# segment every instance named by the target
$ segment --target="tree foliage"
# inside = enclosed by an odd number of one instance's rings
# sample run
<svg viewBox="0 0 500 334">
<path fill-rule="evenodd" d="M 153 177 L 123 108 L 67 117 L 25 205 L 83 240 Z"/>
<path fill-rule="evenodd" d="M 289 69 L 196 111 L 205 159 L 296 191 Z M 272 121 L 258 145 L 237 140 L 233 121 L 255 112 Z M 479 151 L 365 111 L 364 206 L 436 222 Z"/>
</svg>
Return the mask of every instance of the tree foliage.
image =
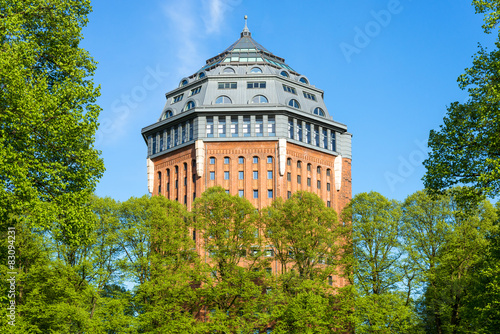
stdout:
<svg viewBox="0 0 500 334">
<path fill-rule="evenodd" d="M 94 134 L 97 129 L 97 119 L 100 109 L 95 103 L 99 90 L 95 88 L 92 79 L 96 64 L 87 52 L 78 46 L 82 38 L 81 31 L 87 22 L 87 15 L 91 12 L 90 1 L 44 0 L 16 1 L 0 0 L 0 198 L 0 220 L 21 217 L 36 226 L 48 227 L 55 220 L 66 226 L 65 233 L 74 243 L 79 241 L 79 233 L 85 235 L 87 221 L 91 219 L 91 212 L 86 204 L 104 169 L 102 161 L 93 147 Z"/>
<path fill-rule="evenodd" d="M 500 41 L 497 37 L 494 49 L 490 51 L 480 46 L 478 53 L 474 57 L 473 64 L 458 79 L 460 89 L 468 89 L 470 99 L 464 103 L 455 102 L 450 105 L 439 131 L 431 130 L 429 138 L 429 145 L 430 150 L 429 158 L 423 163 L 428 170 L 423 180 L 427 189 L 440 190 L 457 185 L 465 185 L 471 188 L 461 188 L 470 195 L 484 194 L 490 196 L 496 196 L 500 190 L 500 138 L 498 134 L 500 130 L 500 81 L 498 75 L 500 67 Z M 489 33 L 496 28 L 500 15 L 500 2 L 496 0 L 479 0 L 473 2 L 477 12 L 485 14 L 484 32 Z"/>
</svg>

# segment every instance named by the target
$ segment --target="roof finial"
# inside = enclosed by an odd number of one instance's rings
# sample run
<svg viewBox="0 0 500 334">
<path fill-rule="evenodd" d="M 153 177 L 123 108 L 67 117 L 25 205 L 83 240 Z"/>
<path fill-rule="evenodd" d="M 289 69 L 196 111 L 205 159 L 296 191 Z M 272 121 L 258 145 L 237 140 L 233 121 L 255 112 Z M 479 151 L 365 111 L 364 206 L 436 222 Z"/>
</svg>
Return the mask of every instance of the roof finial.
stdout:
<svg viewBox="0 0 500 334">
<path fill-rule="evenodd" d="M 241 37 L 246 36 L 251 36 L 251 34 L 247 26 L 247 22 L 248 16 L 246 15 L 244 16 L 245 22 L 245 26 L 241 34 Z"/>
</svg>

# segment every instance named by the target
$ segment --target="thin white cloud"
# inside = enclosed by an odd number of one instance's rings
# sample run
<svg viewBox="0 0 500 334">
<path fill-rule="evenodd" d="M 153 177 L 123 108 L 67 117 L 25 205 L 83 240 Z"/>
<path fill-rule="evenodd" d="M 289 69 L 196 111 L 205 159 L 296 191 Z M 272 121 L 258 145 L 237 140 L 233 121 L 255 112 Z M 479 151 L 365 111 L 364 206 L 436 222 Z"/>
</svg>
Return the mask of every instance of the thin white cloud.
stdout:
<svg viewBox="0 0 500 334">
<path fill-rule="evenodd" d="M 208 0 L 208 10 L 210 14 L 205 20 L 206 30 L 209 34 L 213 33 L 217 33 L 219 32 L 224 19 L 224 15 L 226 10 L 226 4 L 219 0 Z"/>
</svg>

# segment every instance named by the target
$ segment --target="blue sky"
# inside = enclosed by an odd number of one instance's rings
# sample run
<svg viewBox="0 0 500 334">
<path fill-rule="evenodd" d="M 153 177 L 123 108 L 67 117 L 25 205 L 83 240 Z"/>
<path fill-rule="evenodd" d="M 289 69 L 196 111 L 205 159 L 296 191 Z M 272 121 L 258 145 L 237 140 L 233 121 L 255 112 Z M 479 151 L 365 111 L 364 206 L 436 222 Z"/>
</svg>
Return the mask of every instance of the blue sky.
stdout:
<svg viewBox="0 0 500 334">
<path fill-rule="evenodd" d="M 164 94 L 177 86 L 180 79 L 195 72 L 205 64 L 205 60 L 221 52 L 238 39 L 244 24 L 243 15 L 248 15 L 248 25 L 254 39 L 276 55 L 284 58 L 291 67 L 308 78 L 312 84 L 324 90 L 326 106 L 335 120 L 345 124 L 353 135 L 353 158 L 352 162 L 353 194 L 372 190 L 401 201 L 408 195 L 423 188 L 421 179 L 425 172 L 421 163 L 428 153 L 426 147 L 429 131 L 438 128 L 449 104 L 454 101 L 464 102 L 468 95 L 457 87 L 456 79 L 470 65 L 478 44 L 491 45 L 494 37 L 482 33 L 482 15 L 475 14 L 471 2 L 454 0 L 310 1 L 213 0 L 151 1 L 106 0 L 92 3 L 94 11 L 89 17 L 82 44 L 99 64 L 94 79 L 95 83 L 101 85 L 101 96 L 97 103 L 103 108 L 95 147 L 101 151 L 107 169 L 96 190 L 97 195 L 110 197 L 123 201 L 132 196 L 141 196 L 147 193 L 146 161 L 146 147 L 139 130 L 158 119 L 165 102 Z"/>
</svg>

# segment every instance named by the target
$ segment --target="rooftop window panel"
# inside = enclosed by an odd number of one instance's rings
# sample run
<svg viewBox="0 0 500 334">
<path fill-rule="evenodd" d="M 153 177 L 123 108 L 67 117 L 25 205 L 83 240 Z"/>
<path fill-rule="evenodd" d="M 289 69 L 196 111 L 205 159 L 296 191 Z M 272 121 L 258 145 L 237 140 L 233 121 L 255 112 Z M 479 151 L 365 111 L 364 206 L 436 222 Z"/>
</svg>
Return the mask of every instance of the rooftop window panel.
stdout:
<svg viewBox="0 0 500 334">
<path fill-rule="evenodd" d="M 283 87 L 284 91 L 291 93 L 296 95 L 297 94 L 295 88 L 288 86 L 283 84 Z"/>
<path fill-rule="evenodd" d="M 235 82 L 219 82 L 218 85 L 218 89 L 236 89 L 237 87 L 237 83 Z"/>
<path fill-rule="evenodd" d="M 175 96 L 172 101 L 172 104 L 178 102 L 182 100 L 183 96 L 183 94 L 182 94 Z"/>
<path fill-rule="evenodd" d="M 304 91 L 303 93 L 304 97 L 311 100 L 316 101 L 316 99 L 315 95 Z"/>
<path fill-rule="evenodd" d="M 247 82 L 247 87 L 248 89 L 261 88 L 266 88 L 266 82 Z"/>
</svg>

